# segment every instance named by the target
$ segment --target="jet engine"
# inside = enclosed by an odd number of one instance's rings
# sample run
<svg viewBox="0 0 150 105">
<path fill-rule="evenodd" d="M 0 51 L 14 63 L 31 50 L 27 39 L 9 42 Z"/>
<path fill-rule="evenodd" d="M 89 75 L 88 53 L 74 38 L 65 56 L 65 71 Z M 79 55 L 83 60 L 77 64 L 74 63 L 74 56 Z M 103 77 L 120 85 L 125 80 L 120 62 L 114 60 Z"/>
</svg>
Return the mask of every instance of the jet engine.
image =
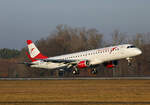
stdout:
<svg viewBox="0 0 150 105">
<path fill-rule="evenodd" d="M 77 63 L 77 67 L 80 68 L 85 68 L 89 66 L 89 61 L 81 61 Z"/>
</svg>

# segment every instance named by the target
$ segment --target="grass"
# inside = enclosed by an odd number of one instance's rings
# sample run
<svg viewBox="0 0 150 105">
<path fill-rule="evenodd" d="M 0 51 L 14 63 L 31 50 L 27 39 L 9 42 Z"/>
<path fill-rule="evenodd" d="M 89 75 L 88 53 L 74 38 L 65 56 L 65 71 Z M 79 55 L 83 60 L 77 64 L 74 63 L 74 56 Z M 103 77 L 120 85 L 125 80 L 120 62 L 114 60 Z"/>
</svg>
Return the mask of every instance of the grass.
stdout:
<svg viewBox="0 0 150 105">
<path fill-rule="evenodd" d="M 51 105 L 73 105 L 77 104 L 82 105 L 93 105 L 98 103 L 99 102 L 106 102 L 107 105 L 113 105 L 113 103 L 118 102 L 150 102 L 150 80 L 39 80 L 21 81 L 17 81 L 13 80 L 15 81 L 0 81 L 0 103 L 4 105 L 7 105 L 13 103 L 17 103 L 14 105 L 22 105 L 20 104 L 29 105 L 34 104 L 38 105 L 39 101 L 39 105 L 43 105 L 51 103 Z M 109 103 L 112 102 L 112 104 Z"/>
</svg>

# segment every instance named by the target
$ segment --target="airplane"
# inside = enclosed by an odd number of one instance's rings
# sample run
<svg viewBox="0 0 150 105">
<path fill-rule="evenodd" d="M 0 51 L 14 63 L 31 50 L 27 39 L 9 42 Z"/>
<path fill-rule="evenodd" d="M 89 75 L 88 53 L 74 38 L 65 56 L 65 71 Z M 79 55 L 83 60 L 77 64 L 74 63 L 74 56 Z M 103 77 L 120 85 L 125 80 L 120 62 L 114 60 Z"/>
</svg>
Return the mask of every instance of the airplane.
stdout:
<svg viewBox="0 0 150 105">
<path fill-rule="evenodd" d="M 25 53 L 32 62 L 24 62 L 24 64 L 30 67 L 37 68 L 49 69 L 54 70 L 66 70 L 64 71 L 70 70 L 74 75 L 79 74 L 81 68 L 82 69 L 87 68 L 91 68 L 91 72 L 92 74 L 96 74 L 97 72 L 96 67 L 101 64 L 108 68 L 114 68 L 117 64 L 118 66 L 118 60 L 123 59 L 127 59 L 129 66 L 131 63 L 132 56 L 133 57 L 142 54 L 142 51 L 138 48 L 131 44 L 126 44 L 102 48 L 91 50 L 69 54 L 62 55 L 53 57 L 49 57 L 45 56 L 42 54 L 31 40 L 27 40 L 28 52 Z"/>
</svg>

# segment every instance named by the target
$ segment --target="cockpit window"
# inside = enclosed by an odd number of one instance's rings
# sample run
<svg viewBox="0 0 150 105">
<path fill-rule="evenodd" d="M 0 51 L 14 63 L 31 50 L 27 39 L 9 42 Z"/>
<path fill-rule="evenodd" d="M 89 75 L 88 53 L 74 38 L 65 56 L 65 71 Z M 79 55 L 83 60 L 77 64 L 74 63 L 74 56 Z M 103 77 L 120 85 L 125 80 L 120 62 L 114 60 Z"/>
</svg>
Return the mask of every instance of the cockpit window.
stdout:
<svg viewBox="0 0 150 105">
<path fill-rule="evenodd" d="M 129 46 L 126 48 L 136 48 L 136 46 L 135 46 L 131 45 L 133 46 Z"/>
</svg>

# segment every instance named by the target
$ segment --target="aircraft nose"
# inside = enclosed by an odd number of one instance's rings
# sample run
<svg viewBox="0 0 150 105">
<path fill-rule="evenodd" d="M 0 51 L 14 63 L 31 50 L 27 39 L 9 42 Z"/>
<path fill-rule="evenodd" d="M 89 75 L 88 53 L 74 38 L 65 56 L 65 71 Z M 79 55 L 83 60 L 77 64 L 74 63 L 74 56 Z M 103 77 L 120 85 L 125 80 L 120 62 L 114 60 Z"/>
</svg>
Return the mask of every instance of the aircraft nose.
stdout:
<svg viewBox="0 0 150 105">
<path fill-rule="evenodd" d="M 137 55 L 141 55 L 142 53 L 143 52 L 139 49 L 135 52 L 137 52 Z"/>
</svg>

